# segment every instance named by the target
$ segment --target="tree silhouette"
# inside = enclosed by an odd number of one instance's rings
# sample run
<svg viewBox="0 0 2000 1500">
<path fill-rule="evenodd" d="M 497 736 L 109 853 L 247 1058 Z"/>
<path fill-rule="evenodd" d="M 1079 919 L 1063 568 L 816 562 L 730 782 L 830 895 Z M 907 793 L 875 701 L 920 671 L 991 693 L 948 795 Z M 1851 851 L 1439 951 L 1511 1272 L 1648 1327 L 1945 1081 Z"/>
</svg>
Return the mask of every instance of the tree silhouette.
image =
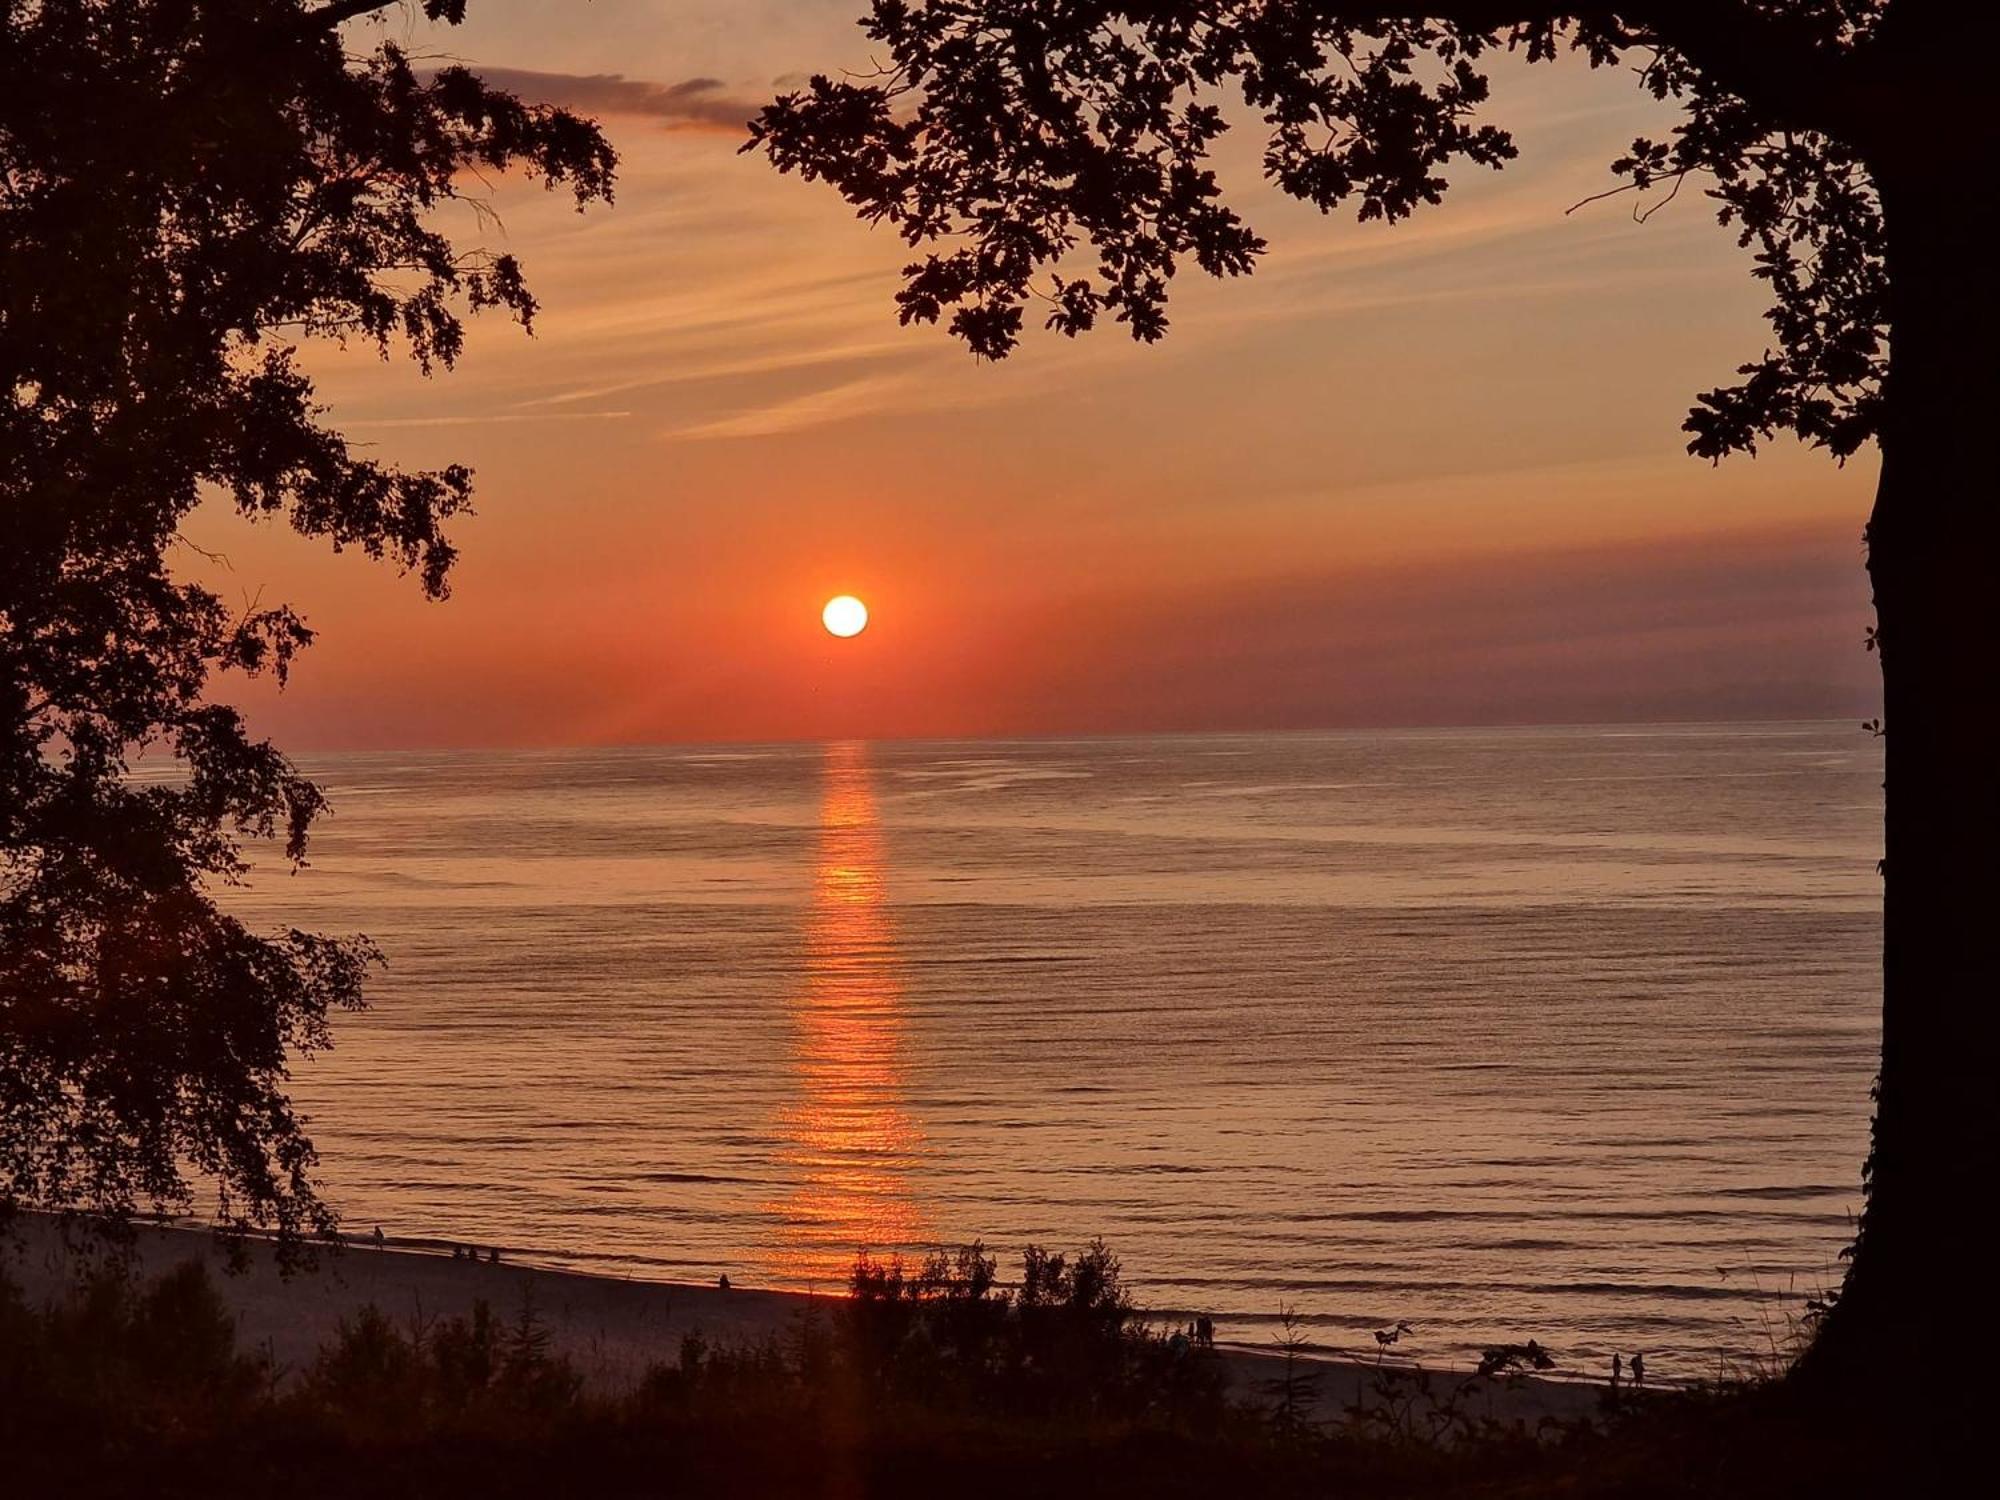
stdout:
<svg viewBox="0 0 2000 1500">
<path fill-rule="evenodd" d="M 273 1224 L 288 1248 L 334 1221 L 314 1190 L 312 1145 L 285 1092 L 288 1056 L 326 1044 L 330 1010 L 358 1006 L 373 951 L 364 940 L 252 932 L 215 905 L 214 888 L 241 877 L 240 838 L 281 835 L 290 860 L 302 863 L 322 792 L 205 690 L 216 670 L 284 673 L 313 632 L 283 605 L 233 613 L 215 593 L 175 576 L 180 525 L 206 494 L 412 572 L 428 596 L 443 597 L 454 554 L 444 528 L 473 492 L 468 469 L 405 472 L 356 454 L 326 421 L 295 355 L 301 336 L 403 348 L 426 370 L 451 365 L 462 348 L 461 310 L 496 308 L 527 326 L 536 307 L 511 256 L 461 249 L 426 222 L 483 168 L 522 170 L 587 202 L 609 198 L 615 157 L 594 126 L 559 109 L 526 106 L 457 66 L 424 73 L 393 43 L 350 56 L 335 28 L 386 3 L 309 5 L 303 0 L 0 0 L 0 870 L 0 1207 L 189 1208 L 196 1176 L 212 1182 L 221 1225 Z M 164 755 L 173 775 L 133 777 L 135 755 Z M 424 0 L 428 18 L 457 23 L 465 0 Z"/>
<path fill-rule="evenodd" d="M 1996 404 L 1995 202 L 1983 186 L 2000 132 L 1978 76 L 2000 47 L 2000 8 L 1918 0 L 1420 0 L 1127 0 L 878 0 L 864 27 L 888 53 L 878 75 L 840 81 L 819 77 L 765 109 L 752 136 L 778 168 L 831 182 L 867 220 L 887 223 L 920 252 L 898 296 L 902 321 L 942 321 L 978 355 L 1000 358 L 1015 348 L 1030 299 L 1046 299 L 1046 326 L 1074 336 L 1111 317 L 1143 341 L 1163 336 L 1170 278 L 1187 261 L 1216 276 L 1250 272 L 1264 243 L 1224 200 L 1209 160 L 1235 94 L 1267 132 L 1264 172 L 1293 197 L 1391 222 L 1441 200 L 1453 165 L 1500 167 L 1516 153 L 1507 132 L 1480 119 L 1495 52 L 1632 68 L 1643 88 L 1680 111 L 1667 140 L 1639 140 L 1612 168 L 1632 189 L 1698 179 L 1772 291 L 1769 349 L 1700 399 L 1685 422 L 1692 453 L 1715 460 L 1788 430 L 1841 458 L 1879 442 L 1882 480 L 1866 536 L 1884 678 L 1888 739 L 1883 1036 L 1865 1214 L 1844 1287 L 1808 1367 L 1851 1369 L 1982 1346 L 1993 1315 L 1983 1296 L 1958 1309 L 1976 1325 L 1937 1336 L 1934 1277 L 1981 1265 L 1974 1206 L 1996 1163 L 1989 1072 L 1995 1057 L 1994 865 L 2000 810 L 1990 742 L 1993 623 L 1989 576 L 1999 555 L 1988 434 Z"/>
</svg>

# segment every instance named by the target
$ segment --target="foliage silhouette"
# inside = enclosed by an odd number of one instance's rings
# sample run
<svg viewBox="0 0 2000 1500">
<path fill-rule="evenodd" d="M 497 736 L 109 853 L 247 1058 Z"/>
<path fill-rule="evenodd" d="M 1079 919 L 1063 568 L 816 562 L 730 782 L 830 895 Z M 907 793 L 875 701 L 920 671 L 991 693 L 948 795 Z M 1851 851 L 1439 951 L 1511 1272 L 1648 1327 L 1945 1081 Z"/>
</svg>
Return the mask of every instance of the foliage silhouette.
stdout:
<svg viewBox="0 0 2000 1500">
<path fill-rule="evenodd" d="M 1539 1431 L 1474 1415 L 1474 1381 L 1434 1391 L 1421 1370 L 1381 1369 L 1367 1405 L 1344 1423 L 1313 1421 L 1297 1398 L 1291 1422 L 1221 1398 L 1210 1381 L 1187 1391 L 1188 1363 L 1129 1318 L 1130 1379 L 1110 1402 L 1046 1402 L 1049 1390 L 1083 1388 L 1096 1374 L 1020 1363 L 1010 1295 L 958 1282 L 953 1257 L 904 1273 L 897 1300 L 913 1303 L 920 1326 L 979 1302 L 1003 1313 L 978 1324 L 993 1356 L 939 1381 L 942 1344 L 910 1336 L 877 1368 L 860 1325 L 840 1315 L 802 1324 L 790 1340 L 719 1349 L 690 1337 L 679 1364 L 657 1367 L 629 1393 L 580 1390 L 575 1369 L 539 1341 L 531 1309 L 510 1323 L 480 1303 L 465 1317 L 397 1322 L 370 1308 L 351 1316 L 297 1378 L 280 1379 L 265 1359 L 236 1350 L 230 1317 L 198 1265 L 146 1285 L 100 1276 L 50 1305 L 33 1306 L 0 1273 L 0 1450 L 21 1493 L 206 1495 L 224 1472 L 231 1483 L 303 1497 L 352 1495 L 359 1473 L 371 1494 L 1020 1495 L 1434 1495 L 1717 1496 L 1885 1492 L 1928 1470 L 1922 1452 L 1883 1455 L 1846 1427 L 1829 1435 L 1771 1384 L 1643 1401 L 1608 1432 L 1570 1424 Z M 1211 1374 L 1217 1355 L 1188 1356 Z"/>
<path fill-rule="evenodd" d="M 1268 1403 L 1273 1432 L 1282 1443 L 1298 1442 L 1314 1430 L 1313 1414 L 1319 1403 L 1319 1387 L 1323 1369 L 1305 1359 L 1310 1342 L 1292 1306 L 1284 1303 L 1279 1310 L 1279 1332 L 1272 1338 L 1282 1362 L 1279 1373 L 1264 1379 L 1260 1388 Z"/>
<path fill-rule="evenodd" d="M 374 951 L 364 940 L 252 932 L 217 908 L 213 889 L 242 875 L 241 838 L 277 836 L 298 864 L 325 797 L 206 689 L 216 671 L 285 673 L 313 632 L 288 606 L 229 607 L 213 592 L 176 576 L 181 525 L 206 495 L 413 573 L 426 595 L 443 598 L 454 555 L 445 524 L 470 503 L 469 470 L 403 471 L 358 454 L 325 419 L 295 347 L 301 338 L 360 340 L 431 370 L 452 365 L 463 348 L 462 312 L 497 309 L 527 327 L 537 308 L 513 256 L 459 247 L 429 222 L 482 169 L 523 171 L 588 203 L 610 198 L 615 157 L 594 126 L 562 110 L 525 105 L 458 66 L 420 73 L 393 42 L 350 55 L 336 26 L 384 5 L 293 0 L 0 0 L 0 869 L 0 1206 L 83 1207 L 122 1216 L 138 1206 L 192 1207 L 191 1171 L 213 1183 L 218 1223 L 275 1225 L 289 1247 L 333 1224 L 312 1183 L 313 1148 L 285 1092 L 289 1055 L 327 1045 L 329 1012 L 358 1005 Z M 136 757 L 163 754 L 177 775 L 133 778 Z M 460 21 L 464 0 L 424 0 L 432 20 Z"/>
<path fill-rule="evenodd" d="M 887 54 L 875 76 L 813 80 L 764 109 L 751 138 L 779 169 L 830 182 L 866 220 L 889 224 L 917 251 L 897 298 L 903 322 L 942 322 L 977 355 L 999 359 L 1016 348 L 1030 299 L 1045 300 L 1047 327 L 1075 337 L 1110 317 L 1147 342 L 1165 334 L 1170 280 L 1186 262 L 1219 277 L 1249 273 L 1265 243 L 1226 202 L 1210 160 L 1232 91 L 1263 124 L 1265 174 L 1294 198 L 1391 222 L 1441 200 L 1454 167 L 1499 168 L 1516 153 L 1508 133 L 1481 118 L 1493 54 L 1624 67 L 1681 117 L 1666 140 L 1638 139 L 1613 166 L 1625 189 L 1668 194 L 1696 178 L 1772 293 L 1769 348 L 1695 403 L 1684 425 L 1693 454 L 1716 460 L 1788 431 L 1842 459 L 1878 442 L 1883 472 L 1866 535 L 1888 727 L 1883 1042 L 1863 1225 L 1841 1298 L 1807 1362 L 1889 1388 L 1898 1361 L 1935 1357 L 1930 1271 L 1982 1263 L 1967 1191 L 1990 1178 L 1997 1154 L 1986 1077 L 1998 1044 L 1991 940 L 2000 789 L 1991 773 L 1988 695 L 1996 638 L 1987 579 L 2000 547 L 1988 432 L 1999 397 L 2000 302 L 1991 265 L 2000 229 L 1992 195 L 1977 190 L 2000 141 L 2000 124 L 1973 71 L 2000 50 L 2000 9 L 1918 0 L 1297 0 L 877 0 L 863 26 Z M 1993 1308 L 1981 1298 L 1982 1325 L 1952 1342 L 1967 1352 L 1991 1341 Z"/>
</svg>

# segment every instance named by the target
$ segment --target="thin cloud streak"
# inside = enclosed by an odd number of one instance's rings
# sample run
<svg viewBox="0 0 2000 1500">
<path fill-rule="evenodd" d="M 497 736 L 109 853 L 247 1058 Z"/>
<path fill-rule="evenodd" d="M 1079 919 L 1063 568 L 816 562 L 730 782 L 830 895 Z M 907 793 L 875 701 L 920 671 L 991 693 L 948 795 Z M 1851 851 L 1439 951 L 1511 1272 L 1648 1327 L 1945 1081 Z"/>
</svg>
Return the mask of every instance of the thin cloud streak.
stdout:
<svg viewBox="0 0 2000 1500">
<path fill-rule="evenodd" d="M 643 375 L 606 385 L 556 393 L 519 402 L 522 409 L 564 405 L 579 401 L 677 385 L 851 363 L 868 363 L 910 355 L 909 345 L 878 341 L 813 349 L 785 350 Z"/>
<path fill-rule="evenodd" d="M 890 411 L 909 411 L 961 404 L 910 376 L 868 376 L 661 434 L 668 441 L 708 440 L 774 436 Z"/>
<path fill-rule="evenodd" d="M 405 418 L 385 418 L 358 416 L 346 418 L 344 424 L 351 427 L 390 428 L 417 428 L 502 425 L 536 422 L 574 422 L 630 419 L 634 414 L 631 410 L 566 413 L 514 413 L 445 415 Z"/>
<path fill-rule="evenodd" d="M 697 76 L 670 85 L 613 73 L 583 74 L 481 65 L 476 70 L 487 83 L 533 102 L 555 105 L 585 113 L 633 116 L 660 120 L 670 128 L 694 129 L 747 136 L 748 122 L 761 110 L 763 102 L 735 96 L 721 79 Z"/>
</svg>

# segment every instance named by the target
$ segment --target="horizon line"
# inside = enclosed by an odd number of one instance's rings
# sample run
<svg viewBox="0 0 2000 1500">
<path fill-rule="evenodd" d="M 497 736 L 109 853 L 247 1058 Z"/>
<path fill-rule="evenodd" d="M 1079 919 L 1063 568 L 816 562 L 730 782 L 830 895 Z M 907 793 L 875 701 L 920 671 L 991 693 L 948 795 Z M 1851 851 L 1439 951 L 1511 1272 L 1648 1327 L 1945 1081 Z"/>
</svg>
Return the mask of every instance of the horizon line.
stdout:
<svg viewBox="0 0 2000 1500">
<path fill-rule="evenodd" d="M 287 757 L 384 755 L 545 754 L 655 750 L 761 750 L 853 744 L 880 745 L 1036 744 L 1110 742 L 1133 740 L 1363 736 L 1391 737 L 1487 732 L 1738 729 L 1764 727 L 1851 725 L 1865 735 L 1865 719 L 1843 715 L 1808 717 L 1514 721 L 1451 723 L 1173 729 L 1085 730 L 1012 733 L 838 735 L 804 735 L 766 739 L 603 740 L 561 743 L 339 746 L 309 746 L 285 750 Z"/>
</svg>

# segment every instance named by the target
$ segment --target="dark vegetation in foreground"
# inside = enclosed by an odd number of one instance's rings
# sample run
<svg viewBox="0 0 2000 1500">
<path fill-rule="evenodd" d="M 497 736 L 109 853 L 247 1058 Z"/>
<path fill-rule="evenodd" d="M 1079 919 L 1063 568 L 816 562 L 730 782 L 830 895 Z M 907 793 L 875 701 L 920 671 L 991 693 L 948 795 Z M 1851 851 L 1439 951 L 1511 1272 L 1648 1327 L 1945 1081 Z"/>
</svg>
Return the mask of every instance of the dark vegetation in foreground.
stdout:
<svg viewBox="0 0 2000 1500">
<path fill-rule="evenodd" d="M 0 1458 L 12 1494 L 211 1494 L 219 1483 L 283 1495 L 1044 1495 L 1837 1495 L 1896 1491 L 1916 1461 L 1907 1450 L 1889 1464 L 1857 1425 L 1828 1422 L 1779 1381 L 1660 1397 L 1594 1425 L 1510 1426 L 1466 1416 L 1412 1372 L 1383 1370 L 1375 1404 L 1327 1421 L 1314 1412 L 1310 1366 L 1287 1359 L 1260 1392 L 1231 1399 L 1219 1356 L 1155 1328 L 1129 1302 L 1116 1260 L 1099 1245 L 1071 1259 L 1030 1250 L 1017 1289 L 998 1285 L 993 1261 L 975 1247 L 916 1267 L 858 1261 L 850 1303 L 759 1346 L 719 1349 L 693 1337 L 622 1396 L 591 1395 L 527 1304 L 508 1315 L 478 1304 L 472 1316 L 401 1325 L 367 1308 L 305 1370 L 285 1371 L 236 1346 L 230 1313 L 198 1263 L 143 1284 L 113 1269 L 81 1282 L 62 1305 L 35 1307 L 0 1277 Z"/>
</svg>

